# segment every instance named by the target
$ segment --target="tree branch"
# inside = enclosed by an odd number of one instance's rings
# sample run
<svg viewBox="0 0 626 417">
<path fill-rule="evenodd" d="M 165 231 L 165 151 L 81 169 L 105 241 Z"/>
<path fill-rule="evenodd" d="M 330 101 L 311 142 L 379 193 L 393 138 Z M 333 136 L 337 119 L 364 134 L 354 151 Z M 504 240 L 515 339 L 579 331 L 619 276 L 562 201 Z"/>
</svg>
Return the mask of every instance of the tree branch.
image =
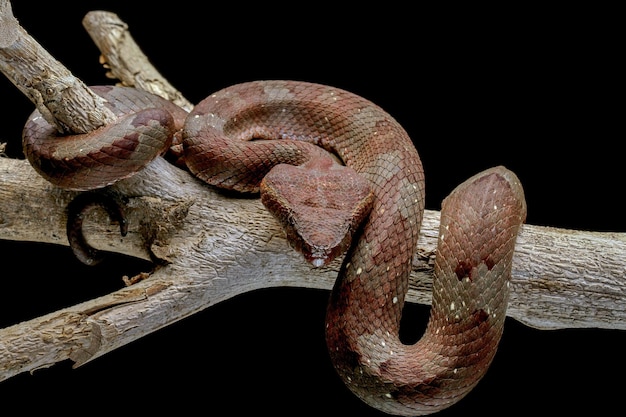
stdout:
<svg viewBox="0 0 626 417">
<path fill-rule="evenodd" d="M 83 25 L 101 52 L 101 63 L 108 69 L 107 76 L 111 78 L 120 80 L 122 85 L 139 88 L 160 96 L 173 102 L 189 112 L 194 106 L 162 76 L 151 64 L 146 56 L 135 42 L 131 35 L 127 24 L 120 19 L 116 14 L 104 11 L 94 11 L 86 14 L 83 20 Z"/>
<path fill-rule="evenodd" d="M 53 57 L 22 28 L 14 17 L 8 0 L 0 0 L 0 20 L 2 27 L 0 34 L 0 71 L 25 95 L 30 99 L 48 123 L 54 126 L 62 133 L 87 133 L 116 119 L 115 115 L 104 106 L 103 99 L 86 86 L 82 81 L 74 76 L 69 70 Z"/>
<path fill-rule="evenodd" d="M 132 196 L 129 213 L 129 237 L 119 238 L 114 227 L 105 227 L 103 218 L 92 222 L 86 230 L 88 239 L 97 247 L 148 259 L 150 250 L 170 263 L 155 269 L 145 280 L 106 296 L 0 330 L 0 380 L 68 358 L 79 365 L 181 319 L 239 294 L 257 289 L 279 286 L 331 289 L 339 267 L 339 259 L 326 268 L 312 269 L 289 247 L 279 226 L 256 199 L 243 199 L 221 194 L 162 159 L 158 159 L 143 172 L 114 186 L 123 194 Z M 528 325 L 544 329 L 592 327 L 626 329 L 626 312 L 622 300 L 626 290 L 623 275 L 626 246 L 624 235 L 619 233 L 592 233 L 525 225 L 518 239 L 514 260 L 511 298 L 508 315 Z M 65 209 L 72 194 L 51 187 L 33 171 L 26 162 L 3 158 L 0 162 L 0 214 L 0 238 L 64 244 Z M 427 210 L 412 275 L 408 301 L 429 304 L 432 264 L 438 232 L 438 212 Z M 138 219 L 146 219 L 145 202 L 157 215 L 152 215 L 148 227 Z M 163 233 L 155 237 L 151 231 L 162 229 Z M 594 247 L 604 247 L 600 254 Z"/>
<path fill-rule="evenodd" d="M 121 239 L 102 214 L 96 213 L 86 226 L 87 239 L 95 247 L 145 259 L 157 258 L 165 262 L 127 287 L 105 296 L 0 330 L 0 380 L 70 358 L 78 366 L 152 332 L 238 294 L 261 288 L 284 286 L 330 289 L 337 275 L 340 259 L 324 269 L 312 269 L 289 247 L 279 226 L 256 199 L 245 199 L 223 194 L 201 183 L 186 172 L 158 158 L 144 171 L 115 185 L 115 189 L 129 198 L 129 235 Z M 543 329 L 592 327 L 626 329 L 626 309 L 623 304 L 626 237 L 621 233 L 595 233 L 525 225 L 520 234 L 514 260 L 511 300 L 508 315 L 530 326 Z M 65 237 L 66 207 L 76 193 L 59 190 L 41 179 L 25 161 L 0 157 L 0 239 L 67 244 Z M 438 232 L 438 212 L 427 210 L 414 263 L 408 301 L 429 304 L 432 264 Z M 17 39 L 25 39 L 25 33 L 3 31 L 0 37 L 12 49 L 33 48 L 16 45 Z M 15 76 L 16 83 L 22 85 L 21 77 Z M 62 98 L 61 103 L 76 103 Z"/>
</svg>

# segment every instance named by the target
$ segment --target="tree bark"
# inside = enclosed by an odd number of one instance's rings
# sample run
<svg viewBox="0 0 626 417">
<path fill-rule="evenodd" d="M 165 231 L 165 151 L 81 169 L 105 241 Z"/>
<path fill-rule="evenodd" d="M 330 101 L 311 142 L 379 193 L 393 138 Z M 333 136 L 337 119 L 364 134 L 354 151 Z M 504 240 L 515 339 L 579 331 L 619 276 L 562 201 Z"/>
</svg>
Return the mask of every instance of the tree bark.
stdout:
<svg viewBox="0 0 626 417">
<path fill-rule="evenodd" d="M 59 132 L 69 134 L 87 133 L 114 120 L 114 114 L 104 106 L 103 99 L 96 94 L 51 55 L 22 28 L 14 17 L 8 0 L 2 0 L 0 8 L 2 28 L 0 34 L 0 71 L 25 95 L 30 99 L 48 123 L 57 127 Z"/>
<path fill-rule="evenodd" d="M 143 53 L 132 37 L 127 24 L 120 19 L 116 14 L 104 11 L 88 12 L 83 20 L 83 25 L 102 53 L 100 62 L 108 69 L 107 76 L 113 79 L 118 79 L 122 85 L 138 88 L 160 96 L 173 102 L 189 112 L 193 108 L 193 104 L 189 101 L 160 74 L 150 63 L 147 56 Z"/>
<path fill-rule="evenodd" d="M 116 190 L 129 197 L 128 214 L 130 227 L 128 236 L 121 238 L 102 213 L 95 213 L 84 229 L 92 246 L 148 260 L 159 259 L 163 263 L 147 274 L 131 278 L 132 285 L 105 296 L 0 330 L 0 380 L 70 358 L 78 366 L 183 318 L 242 293 L 261 288 L 284 286 L 330 289 L 338 271 L 340 260 L 325 268 L 313 269 L 291 250 L 275 220 L 265 211 L 258 199 L 246 199 L 224 194 L 199 182 L 185 171 L 171 165 L 163 159 L 158 159 L 144 171 L 115 185 Z M 511 297 L 508 315 L 530 326 L 543 329 L 596 327 L 622 330 L 626 328 L 626 309 L 623 304 L 626 238 L 624 233 L 598 233 L 525 225 L 520 234 L 514 260 Z M 0 239 L 68 245 L 65 238 L 66 206 L 76 193 L 59 190 L 42 180 L 25 161 L 0 157 Z M 429 304 L 432 266 L 438 232 L 438 211 L 426 211 L 407 301 Z M 0 59 L 15 51 L 36 50 L 24 32 L 5 31 L 5 18 L 0 36 Z M 40 97 L 42 88 L 34 88 L 7 63 L 2 69 L 37 106 L 51 103 Z M 61 108 L 76 106 L 83 115 L 86 101 L 69 99 L 65 95 L 54 101 L 62 104 Z M 89 126 L 93 118 L 68 117 L 63 129 L 73 124 Z M 20 70 L 34 77 L 41 67 L 26 67 Z M 52 72 L 52 79 L 67 78 L 68 73 Z M 0 10 L 5 12 L 8 2 L 0 0 Z M 148 84 L 161 77 L 153 73 Z M 37 58 L 46 59 L 46 55 L 37 51 Z M 100 108 L 97 102 L 88 101 L 89 105 Z M 60 112 L 49 112 L 56 117 Z"/>
</svg>

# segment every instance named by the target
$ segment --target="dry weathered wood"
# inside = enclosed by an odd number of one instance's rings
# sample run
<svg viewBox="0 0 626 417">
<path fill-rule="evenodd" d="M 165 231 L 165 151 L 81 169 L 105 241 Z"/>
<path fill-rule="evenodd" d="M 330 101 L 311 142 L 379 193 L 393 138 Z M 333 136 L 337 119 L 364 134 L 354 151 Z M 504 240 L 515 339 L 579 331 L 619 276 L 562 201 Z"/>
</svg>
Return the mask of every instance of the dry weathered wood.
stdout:
<svg viewBox="0 0 626 417">
<path fill-rule="evenodd" d="M 274 286 L 294 286 L 330 289 L 337 274 L 339 262 L 315 271 L 291 250 L 277 224 L 256 199 L 240 199 L 223 195 L 158 158 L 146 171 L 115 186 L 121 193 L 134 196 L 129 203 L 130 234 L 124 238 L 101 216 L 96 215 L 87 228 L 88 239 L 94 246 L 146 259 L 155 256 L 168 262 L 135 284 L 109 295 L 0 330 L 0 380 L 70 358 L 79 365 L 192 314 L 243 292 Z M 621 303 L 626 290 L 624 281 L 626 244 L 623 233 L 591 233 L 525 225 L 520 235 L 515 255 L 509 316 L 536 328 L 591 327 L 625 329 L 626 308 Z M 67 244 L 64 235 L 67 204 L 75 194 L 54 188 L 39 177 L 26 162 L 0 158 L 0 239 Z M 438 212 L 427 211 L 411 278 L 410 302 L 430 303 L 431 263 L 437 238 Z M 13 32 L 3 31 L 0 36 L 14 46 Z M 9 2 L 0 0 L 0 7 Z"/>
<path fill-rule="evenodd" d="M 97 95 L 63 65 L 53 57 L 21 27 L 14 17 L 8 0 L 0 0 L 0 71 L 23 93 L 32 101 L 49 124 L 56 125 L 60 132 L 69 133 L 86 133 L 115 119 L 115 115 L 103 105 L 103 99 Z"/>
<path fill-rule="evenodd" d="M 144 173 L 116 185 L 119 191 L 141 197 L 173 214 L 153 217 L 154 224 L 146 230 L 166 229 L 157 241 L 148 241 L 170 264 L 159 268 L 146 280 L 110 295 L 1 330 L 0 367 L 5 378 L 20 372 L 48 365 L 66 352 L 80 364 L 187 316 L 238 294 L 260 288 L 284 286 L 330 289 L 338 271 L 339 261 L 319 270 L 312 269 L 289 247 L 279 226 L 264 209 L 258 199 L 240 199 L 223 195 L 197 181 L 185 172 L 158 158 Z M 520 235 L 515 255 L 509 316 L 536 328 L 592 327 L 626 329 L 626 313 L 622 301 L 626 283 L 623 278 L 625 245 L 624 234 L 583 232 L 525 225 Z M 34 172 L 27 163 L 6 158 L 0 160 L 0 190 L 0 238 L 64 244 L 65 207 L 72 194 L 51 187 Z M 100 218 L 87 229 L 90 241 L 98 247 L 148 259 L 145 229 L 137 218 L 146 211 L 133 202 L 130 209 L 130 232 L 127 238 L 118 237 L 115 227 L 108 226 L 105 218 Z M 429 303 L 433 257 L 438 233 L 438 212 L 427 211 L 411 278 L 410 302 Z M 71 336 L 64 334 L 72 327 Z"/>
<path fill-rule="evenodd" d="M 120 80 L 122 85 L 139 88 L 156 94 L 173 102 L 189 112 L 194 106 L 158 72 L 151 64 L 146 56 L 135 42 L 126 24 L 116 14 L 105 11 L 94 11 L 87 13 L 83 20 L 83 25 L 101 52 L 101 60 L 105 68 L 109 70 L 106 75 L 110 78 Z"/>
</svg>

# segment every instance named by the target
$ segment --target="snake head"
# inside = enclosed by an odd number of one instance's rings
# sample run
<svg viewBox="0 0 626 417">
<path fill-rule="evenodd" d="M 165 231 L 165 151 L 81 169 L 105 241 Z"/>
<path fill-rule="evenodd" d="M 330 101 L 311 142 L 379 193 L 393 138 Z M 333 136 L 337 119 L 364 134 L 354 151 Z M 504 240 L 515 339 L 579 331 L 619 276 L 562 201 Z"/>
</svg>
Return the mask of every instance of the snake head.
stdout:
<svg viewBox="0 0 626 417">
<path fill-rule="evenodd" d="M 299 166 L 281 164 L 274 166 L 261 182 L 261 200 L 268 210 L 279 220 L 287 235 L 287 239 L 293 248 L 304 255 L 306 260 L 315 267 L 320 267 L 328 264 L 345 252 L 352 242 L 352 236 L 367 217 L 372 207 L 374 198 L 369 182 L 351 168 L 337 163 L 331 158 L 313 158 L 308 162 Z"/>
</svg>

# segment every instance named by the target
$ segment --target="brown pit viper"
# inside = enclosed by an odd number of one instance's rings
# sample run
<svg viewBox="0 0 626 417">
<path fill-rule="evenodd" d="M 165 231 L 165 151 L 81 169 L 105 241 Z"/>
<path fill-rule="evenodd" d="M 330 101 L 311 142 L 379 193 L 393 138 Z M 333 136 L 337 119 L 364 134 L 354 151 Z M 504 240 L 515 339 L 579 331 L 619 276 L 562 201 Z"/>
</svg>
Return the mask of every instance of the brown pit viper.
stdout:
<svg viewBox="0 0 626 417">
<path fill-rule="evenodd" d="M 501 166 L 485 170 L 459 185 L 442 203 L 430 318 L 421 340 L 411 345 L 400 341 L 399 328 L 424 210 L 424 177 L 421 161 L 410 137 L 395 119 L 375 104 L 353 93 L 321 84 L 293 81 L 257 81 L 238 84 L 214 93 L 196 105 L 188 115 L 166 101 L 140 91 L 121 87 L 93 87 L 119 116 L 120 123 L 88 134 L 66 138 L 59 134 L 35 112 L 25 126 L 23 140 L 25 154 L 38 172 L 59 187 L 80 190 L 100 188 L 131 175 L 169 147 L 175 134 L 183 148 L 182 158 L 190 171 L 208 184 L 244 192 L 260 192 L 263 203 L 283 224 L 290 242 L 313 265 L 319 267 L 346 253 L 327 307 L 326 339 L 331 361 L 348 388 L 370 406 L 393 415 L 428 415 L 455 404 L 480 381 L 494 357 L 505 323 L 512 260 L 517 234 L 527 214 L 522 186 L 514 173 Z"/>
</svg>

